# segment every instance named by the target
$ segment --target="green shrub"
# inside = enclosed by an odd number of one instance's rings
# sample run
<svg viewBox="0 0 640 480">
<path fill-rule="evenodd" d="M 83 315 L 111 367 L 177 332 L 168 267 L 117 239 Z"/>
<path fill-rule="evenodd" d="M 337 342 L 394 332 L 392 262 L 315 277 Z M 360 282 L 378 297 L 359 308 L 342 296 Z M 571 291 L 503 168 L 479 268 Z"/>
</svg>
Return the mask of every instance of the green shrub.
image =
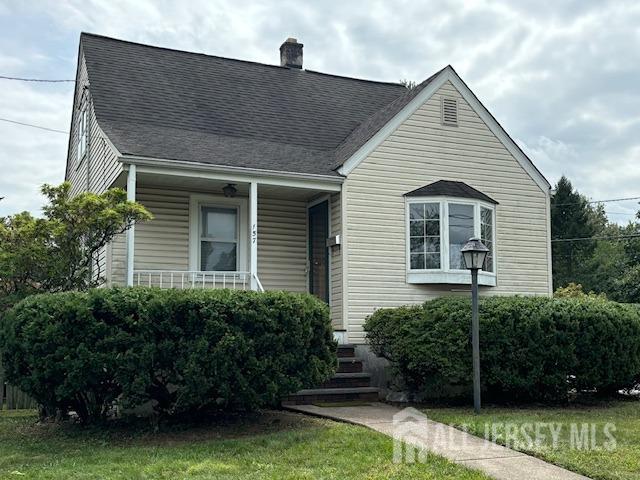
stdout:
<svg viewBox="0 0 640 480">
<path fill-rule="evenodd" d="M 582 298 L 587 297 L 594 298 L 598 298 L 602 300 L 607 300 L 607 296 L 604 292 L 597 294 L 593 291 L 585 292 L 582 285 L 582 284 L 571 282 L 566 285 L 567 286 L 557 288 L 554 293 L 553 296 L 557 298 Z"/>
<path fill-rule="evenodd" d="M 482 389 L 485 397 L 495 401 L 531 401 L 562 402 L 567 400 L 569 389 L 594 390 L 605 393 L 630 386 L 640 371 L 640 312 L 633 307 L 590 297 L 557 299 L 537 297 L 488 297 L 480 300 L 480 341 Z M 378 310 L 366 320 L 367 337 L 374 352 L 390 360 L 397 375 L 408 389 L 422 398 L 441 399 L 470 396 L 472 391 L 471 331 L 471 307 L 469 299 L 458 297 L 444 297 L 417 306 Z"/>
<path fill-rule="evenodd" d="M 312 296 L 275 292 L 264 293 L 223 290 L 161 290 L 148 288 L 95 289 L 87 293 L 42 294 L 22 301 L 7 313 L 0 344 L 8 379 L 48 409 L 63 412 L 76 411 L 85 422 L 104 417 L 115 400 L 125 408 L 136 408 L 150 403 L 158 414 L 167 415 L 216 410 L 250 410 L 277 404 L 282 397 L 303 388 L 314 386 L 331 376 L 336 366 L 335 349 L 327 307 Z"/>
</svg>

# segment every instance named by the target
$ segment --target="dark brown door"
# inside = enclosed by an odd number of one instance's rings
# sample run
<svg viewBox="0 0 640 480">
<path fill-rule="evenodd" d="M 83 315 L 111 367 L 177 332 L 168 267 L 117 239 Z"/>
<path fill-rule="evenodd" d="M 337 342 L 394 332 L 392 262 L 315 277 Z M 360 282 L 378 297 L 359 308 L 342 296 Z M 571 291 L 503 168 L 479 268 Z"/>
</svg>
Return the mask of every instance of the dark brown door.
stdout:
<svg viewBox="0 0 640 480">
<path fill-rule="evenodd" d="M 328 250 L 326 243 L 329 233 L 328 201 L 324 201 L 308 209 L 309 269 L 309 291 L 325 302 L 329 303 L 329 265 Z"/>
</svg>

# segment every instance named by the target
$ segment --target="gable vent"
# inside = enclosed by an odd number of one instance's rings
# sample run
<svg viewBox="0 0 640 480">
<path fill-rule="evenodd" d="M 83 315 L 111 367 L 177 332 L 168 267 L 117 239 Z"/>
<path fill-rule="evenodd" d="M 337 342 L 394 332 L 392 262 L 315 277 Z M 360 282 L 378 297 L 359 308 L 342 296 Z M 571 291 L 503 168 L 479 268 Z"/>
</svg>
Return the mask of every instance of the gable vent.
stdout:
<svg viewBox="0 0 640 480">
<path fill-rule="evenodd" d="M 451 98 L 442 98 L 442 124 L 450 126 L 458 126 L 458 108 L 457 99 Z"/>
</svg>

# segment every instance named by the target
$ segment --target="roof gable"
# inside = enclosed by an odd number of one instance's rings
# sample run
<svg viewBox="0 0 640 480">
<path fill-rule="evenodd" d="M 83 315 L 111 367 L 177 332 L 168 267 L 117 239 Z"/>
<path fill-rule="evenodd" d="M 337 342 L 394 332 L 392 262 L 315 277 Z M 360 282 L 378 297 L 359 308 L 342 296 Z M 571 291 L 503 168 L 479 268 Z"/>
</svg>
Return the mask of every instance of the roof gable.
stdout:
<svg viewBox="0 0 640 480">
<path fill-rule="evenodd" d="M 362 143 L 356 151 L 337 168 L 339 173 L 346 176 L 350 173 L 407 119 L 426 102 L 448 81 L 455 87 L 464 99 L 490 130 L 529 175 L 543 192 L 548 194 L 551 186 L 547 180 L 526 155 L 456 73 L 452 66 L 448 66 L 423 83 L 428 82 L 422 89 L 376 132 L 369 139 Z"/>
<path fill-rule="evenodd" d="M 457 181 L 440 180 L 409 192 L 404 195 L 407 197 L 418 197 L 443 196 L 461 198 L 467 198 L 485 201 L 494 204 L 499 203 L 487 195 L 463 182 Z"/>
</svg>

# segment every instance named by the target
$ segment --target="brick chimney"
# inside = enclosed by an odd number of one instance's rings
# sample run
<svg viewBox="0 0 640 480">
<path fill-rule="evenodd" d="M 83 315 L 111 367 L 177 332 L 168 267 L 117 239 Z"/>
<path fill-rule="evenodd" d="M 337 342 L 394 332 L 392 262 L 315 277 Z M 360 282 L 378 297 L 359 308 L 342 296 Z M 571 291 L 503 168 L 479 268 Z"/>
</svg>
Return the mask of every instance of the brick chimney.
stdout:
<svg viewBox="0 0 640 480">
<path fill-rule="evenodd" d="M 289 37 L 280 47 L 280 52 L 281 66 L 292 68 L 302 69 L 303 61 L 303 44 L 297 42 L 296 38 Z"/>
</svg>

